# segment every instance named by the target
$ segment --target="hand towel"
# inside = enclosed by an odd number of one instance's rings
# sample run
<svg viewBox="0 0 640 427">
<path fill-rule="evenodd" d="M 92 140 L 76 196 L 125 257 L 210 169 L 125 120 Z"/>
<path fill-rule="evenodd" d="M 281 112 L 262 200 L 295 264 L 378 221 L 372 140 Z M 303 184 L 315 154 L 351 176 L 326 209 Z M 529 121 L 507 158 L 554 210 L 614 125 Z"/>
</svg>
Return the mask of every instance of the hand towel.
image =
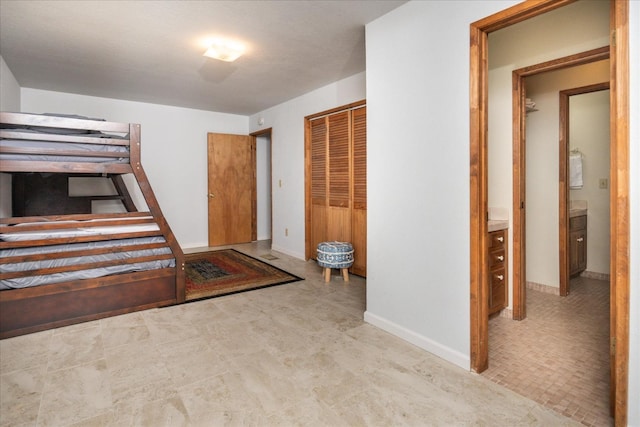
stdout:
<svg viewBox="0 0 640 427">
<path fill-rule="evenodd" d="M 569 183 L 570 189 L 581 189 L 583 186 L 582 160 L 582 155 L 579 153 L 571 153 L 569 159 L 570 179 Z"/>
</svg>

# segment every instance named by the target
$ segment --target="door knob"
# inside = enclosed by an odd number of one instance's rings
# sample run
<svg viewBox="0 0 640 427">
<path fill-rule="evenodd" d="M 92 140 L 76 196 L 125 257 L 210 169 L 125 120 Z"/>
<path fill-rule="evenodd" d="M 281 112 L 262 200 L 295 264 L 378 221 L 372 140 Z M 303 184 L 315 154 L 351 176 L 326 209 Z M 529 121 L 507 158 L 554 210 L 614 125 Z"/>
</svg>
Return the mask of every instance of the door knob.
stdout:
<svg viewBox="0 0 640 427">
<path fill-rule="evenodd" d="M 210 198 L 214 198 L 215 197 L 213 193 L 209 193 L 208 196 Z"/>
</svg>

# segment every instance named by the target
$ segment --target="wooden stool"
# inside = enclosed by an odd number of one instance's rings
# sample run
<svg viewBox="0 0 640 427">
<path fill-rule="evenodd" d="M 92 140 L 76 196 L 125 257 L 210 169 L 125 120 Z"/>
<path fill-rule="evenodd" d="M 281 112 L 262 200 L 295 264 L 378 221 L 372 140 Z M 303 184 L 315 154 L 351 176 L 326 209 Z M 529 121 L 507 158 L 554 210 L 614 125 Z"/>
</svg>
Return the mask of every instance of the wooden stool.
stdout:
<svg viewBox="0 0 640 427">
<path fill-rule="evenodd" d="M 331 268 L 341 269 L 345 283 L 349 281 L 348 269 L 353 265 L 354 260 L 352 243 L 332 241 L 333 242 L 322 242 L 318 244 L 317 251 L 317 262 L 319 266 L 324 268 L 323 276 L 324 275 L 325 282 L 329 282 L 331 278 Z"/>
</svg>

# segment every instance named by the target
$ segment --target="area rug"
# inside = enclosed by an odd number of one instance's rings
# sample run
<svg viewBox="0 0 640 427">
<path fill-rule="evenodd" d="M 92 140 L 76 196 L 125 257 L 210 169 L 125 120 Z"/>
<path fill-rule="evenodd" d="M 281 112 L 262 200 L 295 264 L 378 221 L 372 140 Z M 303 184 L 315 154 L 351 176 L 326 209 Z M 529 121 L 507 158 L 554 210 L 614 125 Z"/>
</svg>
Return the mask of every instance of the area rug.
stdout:
<svg viewBox="0 0 640 427">
<path fill-rule="evenodd" d="M 191 301 L 271 286 L 294 282 L 303 279 L 278 268 L 232 249 L 223 249 L 214 251 L 189 254 L 185 255 L 185 279 L 186 301 Z"/>
</svg>

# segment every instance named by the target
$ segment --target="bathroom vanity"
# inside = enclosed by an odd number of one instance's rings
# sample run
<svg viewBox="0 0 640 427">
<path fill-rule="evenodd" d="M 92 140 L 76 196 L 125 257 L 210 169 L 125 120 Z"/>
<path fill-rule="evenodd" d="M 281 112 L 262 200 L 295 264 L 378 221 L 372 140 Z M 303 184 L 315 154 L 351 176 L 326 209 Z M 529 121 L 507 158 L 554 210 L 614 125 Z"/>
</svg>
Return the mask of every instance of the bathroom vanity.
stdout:
<svg viewBox="0 0 640 427">
<path fill-rule="evenodd" d="M 576 209 L 570 211 L 569 228 L 569 273 L 571 277 L 578 275 L 586 269 L 587 261 L 587 220 L 586 209 Z"/>
<path fill-rule="evenodd" d="M 508 306 L 508 268 L 507 251 L 508 221 L 489 221 L 489 238 L 488 251 L 489 273 L 489 315 L 496 313 Z"/>
</svg>

